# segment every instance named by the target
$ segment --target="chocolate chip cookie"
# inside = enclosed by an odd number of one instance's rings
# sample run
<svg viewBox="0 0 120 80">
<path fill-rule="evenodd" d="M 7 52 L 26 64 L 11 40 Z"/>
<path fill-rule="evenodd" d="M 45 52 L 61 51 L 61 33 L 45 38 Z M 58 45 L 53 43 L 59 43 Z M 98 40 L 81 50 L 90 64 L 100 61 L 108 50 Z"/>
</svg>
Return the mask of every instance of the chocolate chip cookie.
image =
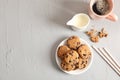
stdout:
<svg viewBox="0 0 120 80">
<path fill-rule="evenodd" d="M 65 54 L 71 49 L 69 48 L 65 45 L 63 45 L 59 47 L 58 52 L 57 51 L 58 57 L 60 57 L 62 59 L 64 54 Z"/>
<path fill-rule="evenodd" d="M 87 59 L 91 56 L 91 52 L 88 46 L 84 44 L 83 44 L 78 48 L 78 52 L 81 58 L 86 59 Z"/>
<path fill-rule="evenodd" d="M 80 41 L 79 37 L 75 36 L 71 36 L 67 41 L 67 44 L 69 48 L 73 49 L 77 49 L 80 45 Z"/>
<path fill-rule="evenodd" d="M 79 55 L 75 50 L 71 50 L 67 52 L 64 56 L 64 61 L 69 64 L 75 64 L 79 61 L 78 57 L 79 59 Z"/>
<path fill-rule="evenodd" d="M 88 63 L 88 59 L 84 59 L 80 58 L 78 63 L 76 64 L 76 68 L 82 69 L 86 67 Z"/>
</svg>

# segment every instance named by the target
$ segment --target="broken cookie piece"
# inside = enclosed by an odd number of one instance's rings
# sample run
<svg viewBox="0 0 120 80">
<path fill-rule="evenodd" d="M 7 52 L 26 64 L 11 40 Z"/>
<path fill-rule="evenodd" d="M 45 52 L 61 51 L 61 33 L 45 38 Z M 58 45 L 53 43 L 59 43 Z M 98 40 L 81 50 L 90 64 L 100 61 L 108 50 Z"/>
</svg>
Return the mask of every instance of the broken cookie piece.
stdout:
<svg viewBox="0 0 120 80">
<path fill-rule="evenodd" d="M 90 31 L 86 31 L 86 34 L 91 37 L 97 32 L 95 29 L 91 29 Z"/>
<path fill-rule="evenodd" d="M 99 32 L 99 37 L 101 38 L 109 36 L 108 35 L 108 34 L 103 27 L 101 30 L 101 32 Z"/>
<path fill-rule="evenodd" d="M 108 33 L 104 30 L 106 29 L 102 28 L 101 31 L 98 31 L 94 29 L 92 29 L 88 31 L 86 31 L 86 33 L 90 38 L 91 41 L 95 43 L 99 42 L 99 39 L 105 37 L 109 36 L 108 35 Z"/>
<path fill-rule="evenodd" d="M 91 30 L 86 32 L 86 33 L 90 38 L 91 41 L 96 43 L 97 42 L 99 41 L 99 36 L 97 36 L 98 34 L 97 30 L 93 29 L 91 29 Z"/>
<path fill-rule="evenodd" d="M 99 42 L 99 36 L 94 36 L 90 37 L 90 39 L 91 41 L 97 43 L 95 42 Z"/>
</svg>

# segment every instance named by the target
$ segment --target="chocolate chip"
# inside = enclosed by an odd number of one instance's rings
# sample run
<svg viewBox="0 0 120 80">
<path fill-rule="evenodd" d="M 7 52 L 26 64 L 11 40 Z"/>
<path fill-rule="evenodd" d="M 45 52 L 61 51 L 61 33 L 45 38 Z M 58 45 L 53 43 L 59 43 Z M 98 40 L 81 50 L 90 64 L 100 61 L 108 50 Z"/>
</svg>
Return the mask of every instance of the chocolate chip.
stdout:
<svg viewBox="0 0 120 80">
<path fill-rule="evenodd" d="M 80 67 L 76 66 L 76 70 L 77 69 Z"/>
<path fill-rule="evenodd" d="M 87 66 L 84 64 L 83 67 L 84 68 Z"/>
<path fill-rule="evenodd" d="M 74 58 L 77 59 L 78 59 L 78 57 Z"/>
<path fill-rule="evenodd" d="M 108 34 L 105 34 L 105 36 L 106 38 Z"/>
<path fill-rule="evenodd" d="M 76 63 L 76 65 L 79 65 L 79 63 Z"/>
<path fill-rule="evenodd" d="M 68 68 L 65 69 L 68 70 Z"/>
<path fill-rule="evenodd" d="M 83 56 L 86 56 L 86 54 L 83 54 Z"/>
<path fill-rule="evenodd" d="M 73 53 L 71 51 L 70 55 L 73 56 Z"/>
<path fill-rule="evenodd" d="M 82 65 L 84 62 L 85 61 L 82 61 Z"/>
<path fill-rule="evenodd" d="M 68 58 L 68 55 L 66 55 L 66 58 Z"/>
</svg>

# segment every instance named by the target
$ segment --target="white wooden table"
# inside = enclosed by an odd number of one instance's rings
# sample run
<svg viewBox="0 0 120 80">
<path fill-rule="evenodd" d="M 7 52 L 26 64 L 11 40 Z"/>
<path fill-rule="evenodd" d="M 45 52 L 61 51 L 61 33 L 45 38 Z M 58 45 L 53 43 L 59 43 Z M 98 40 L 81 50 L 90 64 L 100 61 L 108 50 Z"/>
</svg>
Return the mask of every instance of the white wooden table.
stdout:
<svg viewBox="0 0 120 80">
<path fill-rule="evenodd" d="M 83 74 L 74 76 L 75 75 L 69 75 L 65 73 L 60 70 L 59 69 L 55 61 L 55 51 L 58 44 L 64 39 L 69 36 L 73 35 L 77 35 L 84 39 L 88 41 L 90 45 L 95 45 L 98 47 L 106 47 L 116 59 L 120 64 L 120 19 L 116 22 L 112 22 L 107 20 L 103 20 L 97 21 L 91 20 L 91 22 L 87 29 L 90 29 L 93 25 L 96 29 L 100 30 L 103 26 L 107 30 L 109 34 L 108 38 L 105 38 L 101 39 L 99 43 L 95 44 L 90 41 L 88 37 L 83 33 L 85 32 L 77 32 L 73 31 L 68 27 L 65 24 L 74 14 L 82 12 L 87 13 L 88 3 L 89 0 L 0 0 L 0 80 L 120 80 L 120 78 L 96 52 L 94 52 L 94 59 L 93 63 L 91 67 L 88 71 Z M 120 17 L 120 2 L 119 0 L 115 0 L 114 12 Z"/>
</svg>

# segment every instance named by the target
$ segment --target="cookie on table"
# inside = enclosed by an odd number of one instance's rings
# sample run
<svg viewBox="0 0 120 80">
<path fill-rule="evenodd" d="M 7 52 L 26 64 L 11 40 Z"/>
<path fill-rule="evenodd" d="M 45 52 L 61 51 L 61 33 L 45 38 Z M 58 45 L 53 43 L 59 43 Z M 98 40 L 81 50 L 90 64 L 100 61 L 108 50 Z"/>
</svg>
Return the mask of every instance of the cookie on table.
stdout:
<svg viewBox="0 0 120 80">
<path fill-rule="evenodd" d="M 90 37 L 90 40 L 95 43 L 99 42 L 99 36 L 93 35 L 95 36 Z"/>
<path fill-rule="evenodd" d="M 78 48 L 78 52 L 81 58 L 86 59 L 87 59 L 91 56 L 91 52 L 88 46 L 84 44 L 83 44 Z"/>
<path fill-rule="evenodd" d="M 89 30 L 91 31 L 86 31 L 86 34 L 91 37 L 95 34 L 96 34 L 97 30 L 93 29 Z"/>
<path fill-rule="evenodd" d="M 99 35 L 100 38 L 107 37 L 108 35 L 108 33 L 104 30 L 106 29 L 102 28 L 98 35 Z"/>
<path fill-rule="evenodd" d="M 78 63 L 76 65 L 76 69 L 82 69 L 86 67 L 88 63 L 88 59 L 84 59 L 80 58 Z"/>
<path fill-rule="evenodd" d="M 76 64 L 79 60 L 79 54 L 74 50 L 69 50 L 64 56 L 64 61 L 69 64 Z"/>
<path fill-rule="evenodd" d="M 60 57 L 62 60 L 63 55 L 69 51 L 71 49 L 69 48 L 65 45 L 63 45 L 59 47 L 58 52 L 57 51 L 58 57 Z"/>
<path fill-rule="evenodd" d="M 66 63 L 67 62 L 63 61 L 61 63 L 61 67 L 63 70 L 70 71 L 75 69 L 75 65 Z"/>
<path fill-rule="evenodd" d="M 67 41 L 67 44 L 69 48 L 73 49 L 77 49 L 80 45 L 80 41 L 79 37 L 75 36 L 71 36 Z"/>
</svg>

